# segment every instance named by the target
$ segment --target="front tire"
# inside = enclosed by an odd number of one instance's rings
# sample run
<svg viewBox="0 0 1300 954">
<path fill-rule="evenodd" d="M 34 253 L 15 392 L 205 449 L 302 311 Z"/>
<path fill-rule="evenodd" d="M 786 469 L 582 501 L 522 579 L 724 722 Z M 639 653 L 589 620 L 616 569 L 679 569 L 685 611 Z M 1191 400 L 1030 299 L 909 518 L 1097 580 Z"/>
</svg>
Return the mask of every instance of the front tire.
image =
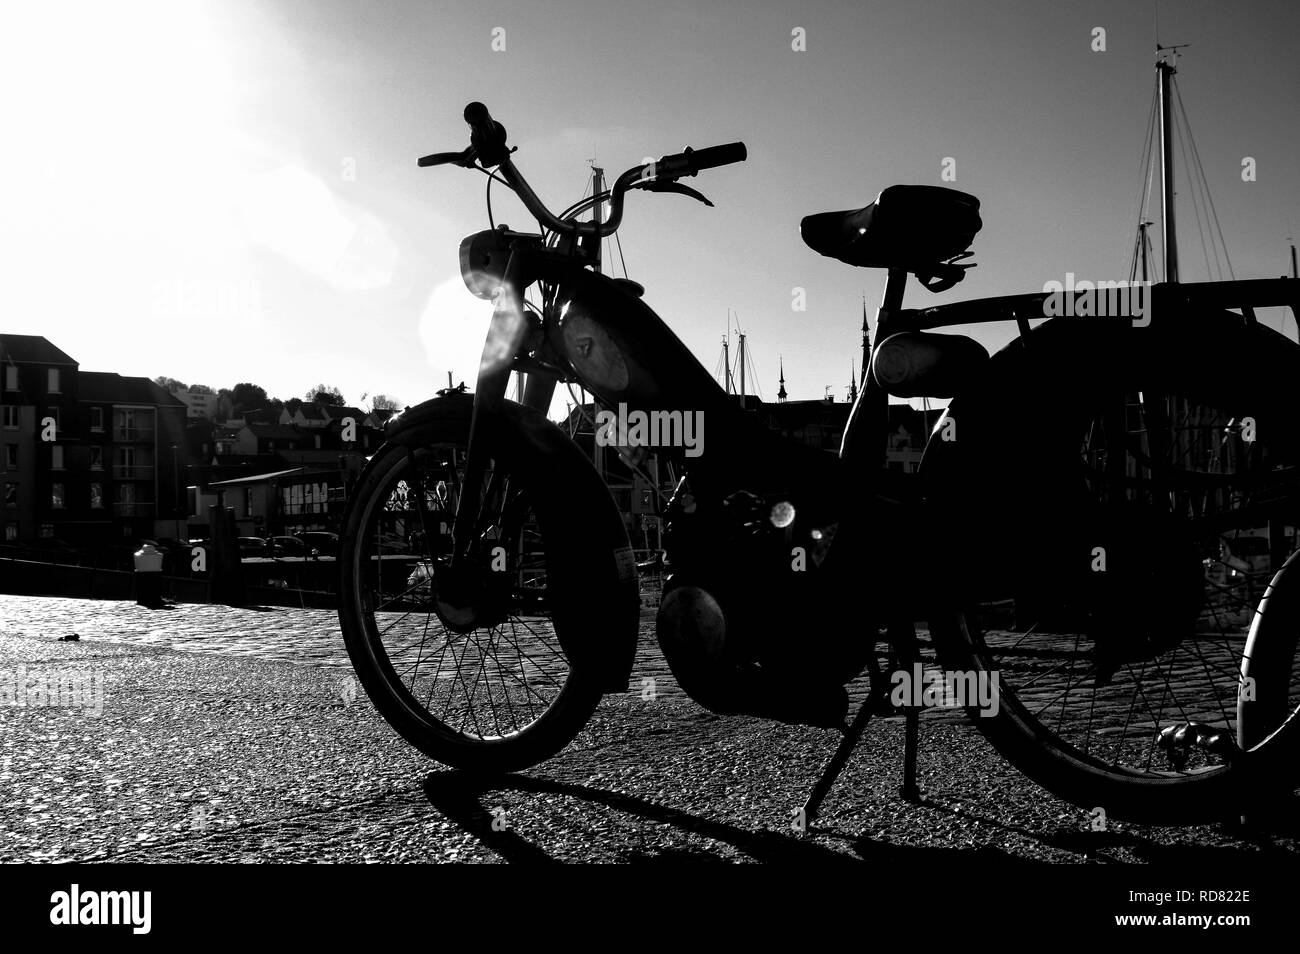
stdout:
<svg viewBox="0 0 1300 954">
<path fill-rule="evenodd" d="M 488 425 L 490 458 L 483 486 L 475 492 L 460 485 L 469 433 L 469 413 L 433 420 L 400 443 L 386 443 L 369 462 L 349 503 L 340 543 L 341 628 L 356 674 L 381 715 L 409 742 L 438 762 L 457 768 L 485 772 L 515 771 L 536 765 L 562 750 L 584 727 L 603 695 L 600 678 L 575 650 L 564 618 L 582 597 L 557 561 L 572 557 L 563 542 L 565 515 L 553 495 L 547 459 L 509 427 Z M 465 584 L 446 573 L 452 515 L 461 497 L 483 508 L 468 574 L 478 579 Z"/>
</svg>

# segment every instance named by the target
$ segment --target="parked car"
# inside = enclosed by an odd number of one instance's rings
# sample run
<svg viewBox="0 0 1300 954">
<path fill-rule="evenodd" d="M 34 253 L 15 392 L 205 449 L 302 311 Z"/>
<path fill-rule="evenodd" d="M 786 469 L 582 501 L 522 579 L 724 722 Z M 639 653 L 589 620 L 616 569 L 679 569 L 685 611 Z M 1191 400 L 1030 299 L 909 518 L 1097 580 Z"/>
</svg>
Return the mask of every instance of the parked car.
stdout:
<svg viewBox="0 0 1300 954">
<path fill-rule="evenodd" d="M 338 553 L 339 539 L 338 534 L 325 531 L 307 531 L 296 536 L 305 545 L 308 555 L 324 557 L 336 557 Z"/>
<path fill-rule="evenodd" d="M 434 570 L 432 562 L 427 560 L 421 560 L 415 565 L 406 581 L 407 590 L 413 595 L 421 599 L 426 599 L 431 595 L 434 578 Z"/>
<path fill-rule="evenodd" d="M 303 558 L 309 554 L 309 550 L 301 539 L 294 536 L 278 535 L 267 538 L 270 549 L 270 555 L 277 558 L 292 557 Z"/>
<path fill-rule="evenodd" d="M 1264 535 L 1243 534 L 1242 535 L 1224 536 L 1222 540 L 1224 550 L 1223 561 L 1230 569 L 1232 576 L 1241 575 L 1257 577 L 1267 574 L 1270 570 L 1271 564 L 1269 539 Z"/>
<path fill-rule="evenodd" d="M 411 548 L 406 540 L 394 533 L 382 533 L 378 539 L 378 546 L 381 553 L 386 555 L 393 554 L 403 554 L 411 552 Z"/>
<path fill-rule="evenodd" d="M 271 556 L 267 540 L 261 537 L 241 536 L 238 540 L 239 550 L 241 559 L 266 557 Z"/>
</svg>

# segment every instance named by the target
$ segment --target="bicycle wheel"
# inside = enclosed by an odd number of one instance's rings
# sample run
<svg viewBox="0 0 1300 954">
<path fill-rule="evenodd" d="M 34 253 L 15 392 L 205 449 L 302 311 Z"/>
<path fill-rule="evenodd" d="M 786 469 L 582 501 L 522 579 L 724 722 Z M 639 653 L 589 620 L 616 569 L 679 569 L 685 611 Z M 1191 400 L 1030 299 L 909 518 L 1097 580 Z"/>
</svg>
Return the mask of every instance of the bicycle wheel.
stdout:
<svg viewBox="0 0 1300 954">
<path fill-rule="evenodd" d="M 377 452 L 362 475 L 347 511 L 341 542 L 341 626 L 357 676 L 381 714 L 406 739 L 437 761 L 460 769 L 512 772 L 539 763 L 559 751 L 580 732 L 602 697 L 600 681 L 577 664 L 556 608 L 575 600 L 573 585 L 563 583 L 560 515 L 548 503 L 544 468 L 508 429 L 496 429 L 482 486 L 463 486 L 469 414 L 460 419 L 438 421 L 421 434 L 415 446 L 388 443 Z M 452 568 L 450 529 L 457 506 L 473 506 L 478 510 L 469 562 Z"/>
<path fill-rule="evenodd" d="M 955 495 L 962 510 L 982 506 L 982 517 L 963 526 L 980 541 L 980 571 L 961 592 L 959 611 L 942 621 L 963 665 L 998 680 L 999 711 L 975 719 L 987 736 L 1023 772 L 1058 795 L 1117 816 L 1173 823 L 1223 818 L 1262 786 L 1294 786 L 1296 768 L 1281 753 L 1296 751 L 1300 667 L 1293 656 L 1271 659 L 1268 685 L 1275 725 L 1247 752 L 1236 745 L 1243 658 L 1256 605 L 1269 576 L 1267 559 L 1294 549 L 1300 457 L 1276 377 L 1224 380 L 1221 362 L 1208 349 L 1176 348 L 1170 338 L 1111 332 L 1071 342 L 1071 366 L 1022 377 L 1016 384 L 1040 388 L 1041 406 L 1024 414 L 1026 457 L 1015 471 L 997 465 L 987 422 L 1009 392 L 951 409 L 963 428 L 965 475 L 981 470 L 998 480 L 977 479 Z M 1106 374 L 1093 373 L 1104 358 L 1112 365 Z"/>
</svg>

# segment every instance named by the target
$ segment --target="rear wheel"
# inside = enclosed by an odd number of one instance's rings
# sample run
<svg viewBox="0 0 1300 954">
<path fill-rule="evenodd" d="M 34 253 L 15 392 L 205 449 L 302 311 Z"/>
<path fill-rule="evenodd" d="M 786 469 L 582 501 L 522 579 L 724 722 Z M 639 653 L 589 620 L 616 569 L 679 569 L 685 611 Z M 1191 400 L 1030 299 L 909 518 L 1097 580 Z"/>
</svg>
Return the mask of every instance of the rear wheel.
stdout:
<svg viewBox="0 0 1300 954">
<path fill-rule="evenodd" d="M 468 430 L 468 419 L 436 422 L 411 444 L 387 444 L 370 460 L 350 503 L 341 540 L 341 626 L 356 673 L 380 713 L 402 736 L 437 761 L 462 769 L 509 772 L 539 763 L 559 751 L 580 732 L 601 698 L 600 686 L 576 662 L 555 614 L 557 604 L 574 596 L 556 584 L 555 557 L 559 515 L 550 512 L 524 448 L 499 437 L 479 488 L 462 486 Z M 457 506 L 473 506 L 478 513 L 469 560 L 452 568 L 450 528 Z"/>
<path fill-rule="evenodd" d="M 1294 549 L 1300 462 L 1280 397 L 1262 386 L 1230 386 L 1205 363 L 1157 368 L 1155 355 L 1135 354 L 1126 373 L 1041 383 L 1039 409 L 1026 412 L 1019 471 L 995 465 L 982 418 L 998 405 L 977 400 L 951 410 L 963 427 L 965 488 L 947 484 L 958 510 L 979 507 L 991 519 L 964 520 L 967 541 L 982 550 L 981 573 L 962 593 L 961 610 L 940 621 L 959 648 L 960 663 L 998 682 L 999 711 L 976 718 L 980 728 L 1019 769 L 1063 798 L 1116 815 L 1168 822 L 1207 820 L 1229 814 L 1261 786 L 1294 786 L 1297 720 L 1290 718 L 1300 703 L 1300 668 L 1293 639 L 1284 658 L 1270 657 L 1269 680 L 1247 683 L 1241 674 L 1249 632 L 1273 559 Z M 1270 695 L 1271 721 L 1244 752 L 1237 746 L 1239 698 L 1264 688 Z M 1074 361 L 1115 356 L 1104 340 L 1094 355 L 1077 345 Z"/>
</svg>

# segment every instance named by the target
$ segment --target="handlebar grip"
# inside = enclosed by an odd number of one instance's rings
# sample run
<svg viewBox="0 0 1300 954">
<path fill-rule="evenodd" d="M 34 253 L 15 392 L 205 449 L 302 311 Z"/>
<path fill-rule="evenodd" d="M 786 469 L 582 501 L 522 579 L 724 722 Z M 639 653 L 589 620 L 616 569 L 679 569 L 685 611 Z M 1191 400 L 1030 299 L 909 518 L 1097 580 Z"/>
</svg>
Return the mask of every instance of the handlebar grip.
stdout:
<svg viewBox="0 0 1300 954">
<path fill-rule="evenodd" d="M 478 159 L 484 166 L 496 166 L 510 153 L 506 147 L 506 130 L 501 124 L 493 120 L 486 106 L 479 102 L 471 102 L 465 107 L 463 115 L 465 120 L 471 127 L 471 141 Z"/>
<path fill-rule="evenodd" d="M 418 158 L 418 167 L 429 167 L 444 164 L 455 163 L 459 164 L 465 161 L 467 156 L 467 151 L 451 152 L 436 153 Z"/>
<path fill-rule="evenodd" d="M 743 142 L 734 142 L 693 151 L 689 151 L 685 154 L 691 167 L 695 172 L 747 160 L 747 148 Z"/>
</svg>

